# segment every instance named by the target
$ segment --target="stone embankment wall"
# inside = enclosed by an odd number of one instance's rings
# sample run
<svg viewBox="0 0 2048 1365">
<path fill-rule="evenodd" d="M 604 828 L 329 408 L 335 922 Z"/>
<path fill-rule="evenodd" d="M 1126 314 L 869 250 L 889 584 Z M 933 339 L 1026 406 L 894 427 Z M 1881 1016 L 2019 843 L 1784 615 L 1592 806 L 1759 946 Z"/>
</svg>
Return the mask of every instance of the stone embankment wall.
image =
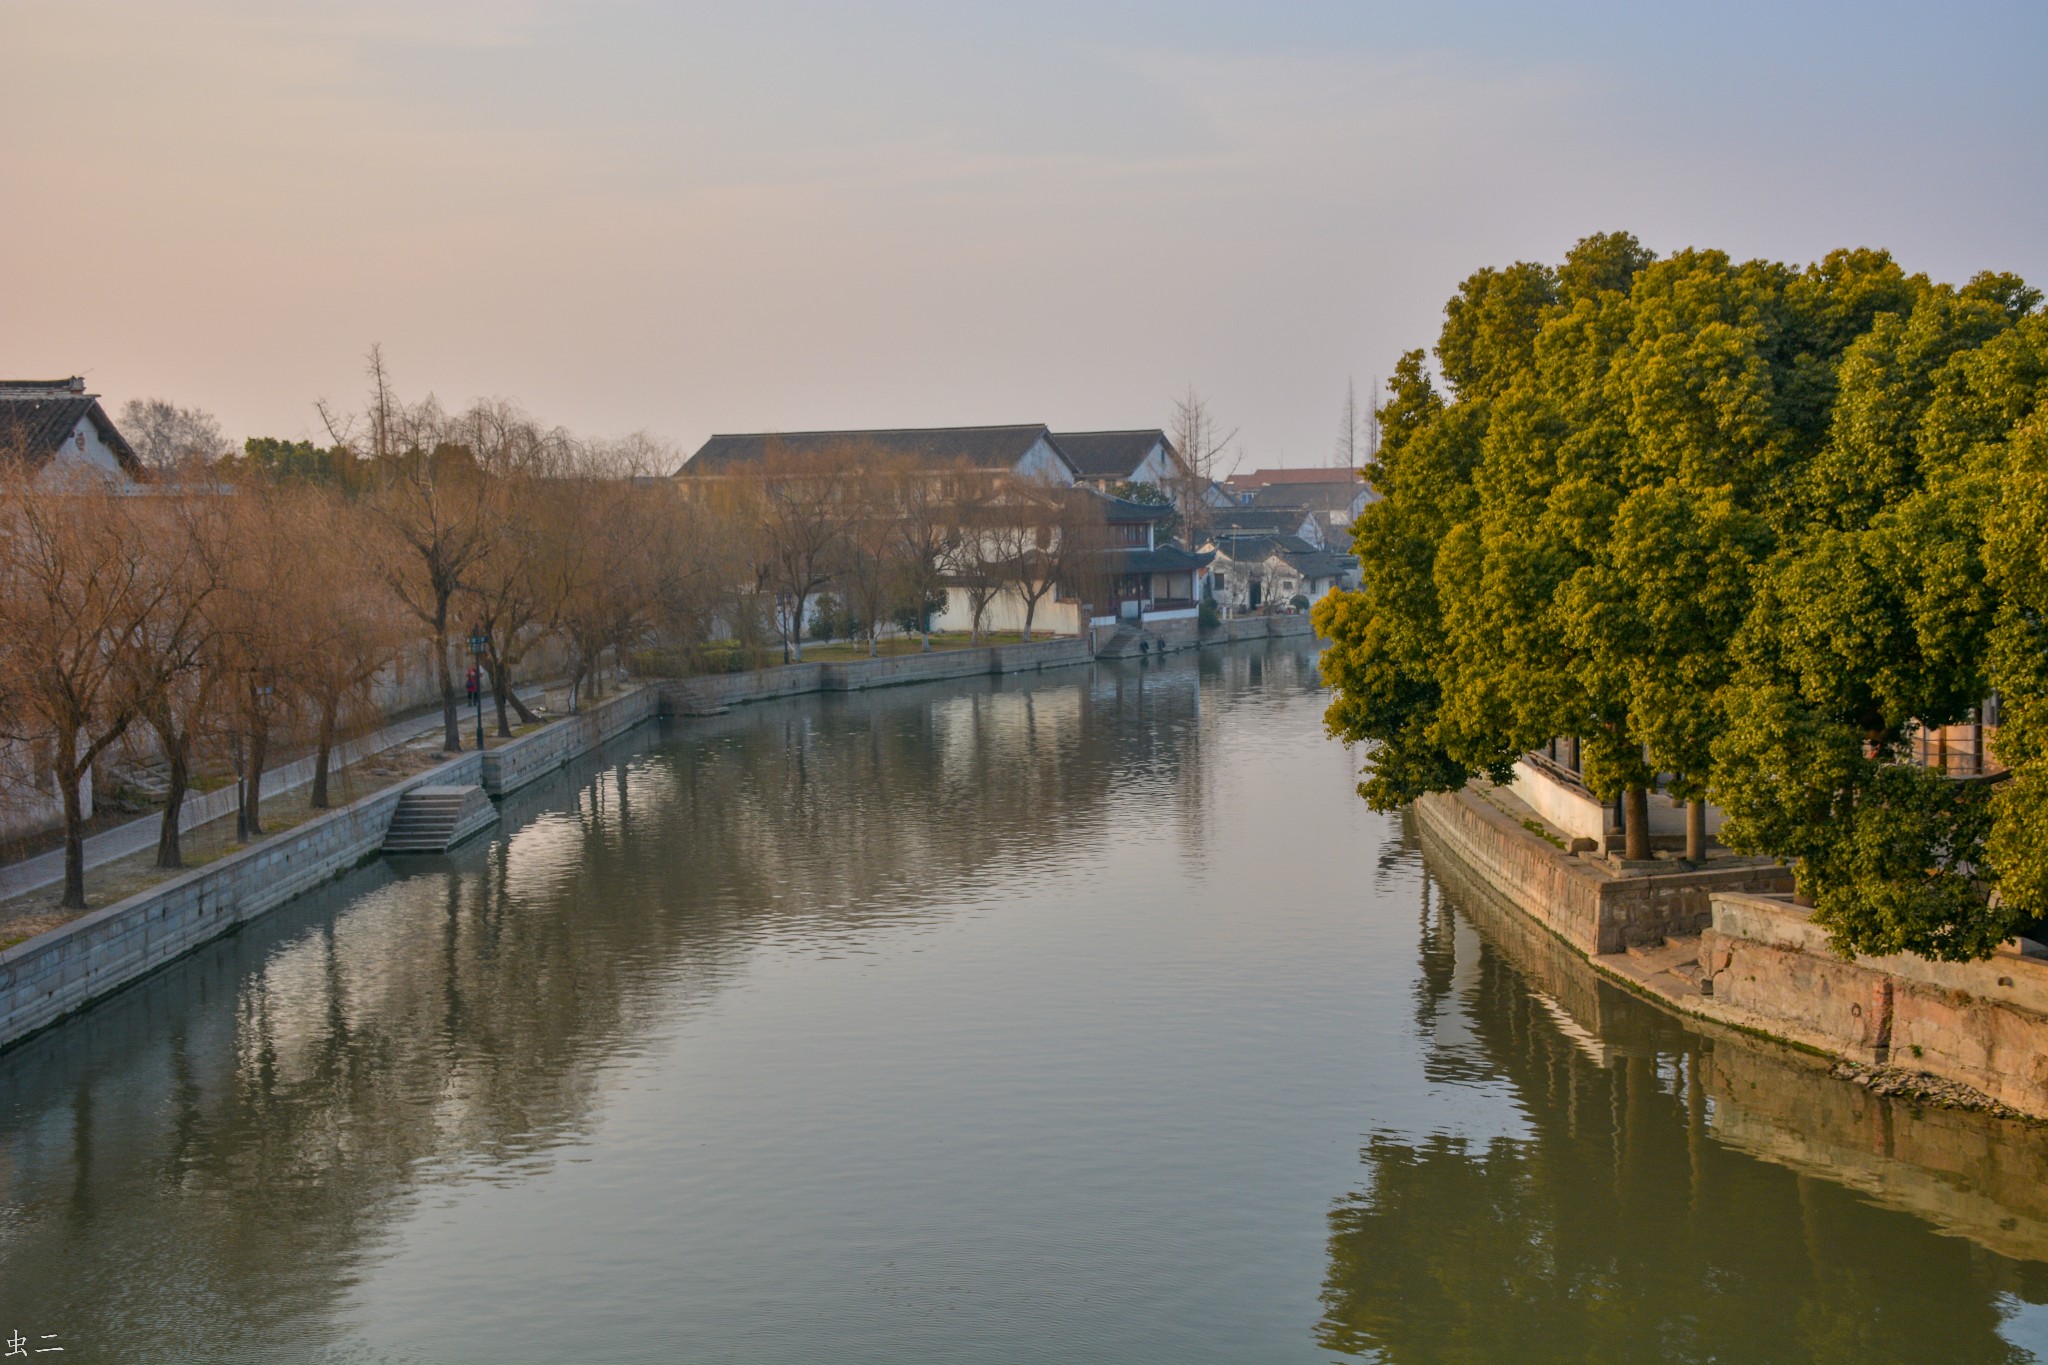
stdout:
<svg viewBox="0 0 2048 1365">
<path fill-rule="evenodd" d="M 0 1048 L 22 1039 L 378 853 L 397 803 L 405 793 L 419 786 L 478 785 L 500 799 L 666 711 L 709 711 L 736 701 L 985 674 L 1009 673 L 1087 662 L 1091 657 L 1086 639 L 1069 639 L 847 663 L 813 664 L 639 688 L 607 699 L 493 750 L 459 757 L 255 845 L 0 952 Z"/>
<path fill-rule="evenodd" d="M 421 785 L 476 784 L 478 756 L 470 753 L 272 838 L 0 952 L 0 1047 L 19 1040 L 322 882 L 347 871 L 380 847 L 393 809 L 404 792 Z"/>
<path fill-rule="evenodd" d="M 1040 642 L 939 651 L 856 661 L 796 664 L 754 672 L 704 676 L 663 684 L 664 713 L 677 715 L 702 714 L 735 704 L 820 692 L 844 692 L 911 683 L 1031 671 L 1089 663 L 1093 657 L 1087 638 L 1065 637 Z"/>
<path fill-rule="evenodd" d="M 1828 948 L 1826 932 L 1811 922 L 1811 912 L 1782 896 L 1715 894 L 1712 927 L 1702 936 L 1701 965 L 1718 1012 L 1734 1021 L 1869 1065 L 1900 1067 L 1964 1084 L 2023 1113 L 2048 1118 L 2048 958 L 2028 955 L 2012 944 L 1988 961 L 1962 964 L 1933 962 L 1909 955 L 1844 959 Z"/>
<path fill-rule="evenodd" d="M 1135 626 L 1146 648 L 1128 647 L 1118 656 L 1216 646 L 1248 640 L 1309 636 L 1313 634 L 1313 624 L 1306 613 L 1292 614 L 1255 614 L 1222 621 L 1214 629 L 1202 630 L 1197 617 L 1145 621 Z M 1101 650 L 1131 624 L 1113 622 L 1092 628 L 1095 648 Z"/>
<path fill-rule="evenodd" d="M 1570 854 L 1469 790 L 1424 796 L 1413 806 L 1421 826 L 1478 878 L 1588 955 L 1622 952 L 1634 945 L 1653 944 L 1669 936 L 1699 934 L 1712 919 L 1711 897 L 1718 891 L 1790 892 L 1790 872 L 1770 859 L 1723 858 L 1704 869 L 1648 873 L 1616 872 L 1600 861 Z"/>
<path fill-rule="evenodd" d="M 419 786 L 478 785 L 500 799 L 659 715 L 706 713 L 737 702 L 982 675 L 999 675 L 1086 663 L 1093 659 L 1088 639 L 1068 637 L 1040 642 L 848 662 L 820 663 L 638 687 L 483 754 L 463 755 L 271 838 L 0 952 L 0 1048 L 12 1044 L 377 854 L 400 796 Z"/>
<path fill-rule="evenodd" d="M 660 690 L 643 686 L 482 755 L 470 752 L 256 844 L 0 952 L 0 1048 L 13 1043 L 349 869 L 380 850 L 393 810 L 404 793 L 421 786 L 482 785 L 495 797 L 511 792 L 653 716 Z"/>
<path fill-rule="evenodd" d="M 1829 1062 L 1802 1050 L 1773 1047 L 1708 1029 L 1698 1032 L 1695 1077 L 1711 1103 L 1709 1126 L 1717 1140 L 1773 1162 L 1850 1187 L 1880 1206 L 1902 1210 L 2017 1259 L 2048 1260 L 2048 1183 L 2041 1178 L 2047 1149 L 2038 1131 L 2026 1135 L 1981 1114 L 1930 1107 L 1914 1110 L 1911 1122 L 1898 1122 L 1895 1101 L 1829 1073 Z M 1612 988 L 1604 971 L 1543 928 L 1526 911 L 1451 859 L 1435 864 L 1439 880 L 1483 939 L 1512 962 L 1546 1012 L 1596 1065 L 1613 1065 L 1642 1038 L 1635 1000 Z"/>
<path fill-rule="evenodd" d="M 543 728 L 481 755 L 479 784 L 495 799 L 517 790 L 658 715 L 662 699 L 660 687 L 649 684 L 585 707 L 577 714 L 562 717 Z"/>
</svg>

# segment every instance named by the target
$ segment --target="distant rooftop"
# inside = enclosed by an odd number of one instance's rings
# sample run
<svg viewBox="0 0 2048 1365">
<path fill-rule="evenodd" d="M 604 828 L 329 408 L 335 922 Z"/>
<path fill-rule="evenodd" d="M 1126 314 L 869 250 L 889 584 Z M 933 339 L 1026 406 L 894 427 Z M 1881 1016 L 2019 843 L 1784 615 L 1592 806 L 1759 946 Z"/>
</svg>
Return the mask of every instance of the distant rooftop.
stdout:
<svg viewBox="0 0 2048 1365">
<path fill-rule="evenodd" d="M 76 431 L 81 420 L 89 420 L 100 440 L 131 475 L 141 475 L 141 460 L 101 407 L 96 394 L 87 393 L 82 376 L 53 380 L 0 380 L 0 458 L 24 458 L 37 467 L 54 456 L 61 444 Z"/>
<path fill-rule="evenodd" d="M 1247 473 L 1233 474 L 1224 481 L 1225 486 L 1242 491 L 1283 484 L 1324 483 L 1340 482 L 1355 483 L 1360 477 L 1360 472 L 1345 466 L 1261 469 Z"/>
<path fill-rule="evenodd" d="M 1059 448 L 1045 424 L 991 426 L 722 434 L 711 436 L 679 471 L 684 476 L 734 473 L 776 457 L 802 462 L 860 449 L 937 466 L 957 462 L 984 469 L 1010 469 L 1042 439 Z"/>
<path fill-rule="evenodd" d="M 1163 431 L 1158 429 L 1134 429 L 1130 430 L 1054 433 L 1053 439 L 1084 478 L 1115 479 L 1127 478 L 1156 446 L 1164 445 L 1171 452 L 1173 448 Z"/>
</svg>

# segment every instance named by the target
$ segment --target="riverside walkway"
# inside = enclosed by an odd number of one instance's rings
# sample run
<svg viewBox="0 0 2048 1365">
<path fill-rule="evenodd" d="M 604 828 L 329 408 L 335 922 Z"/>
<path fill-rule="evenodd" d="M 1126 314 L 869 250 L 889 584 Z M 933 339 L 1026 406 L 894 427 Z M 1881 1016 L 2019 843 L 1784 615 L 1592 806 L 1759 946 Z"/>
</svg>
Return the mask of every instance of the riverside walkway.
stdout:
<svg viewBox="0 0 2048 1365">
<path fill-rule="evenodd" d="M 396 722 L 366 736 L 337 746 L 330 770 L 336 773 L 365 759 L 408 744 L 439 731 L 445 722 L 438 712 Z M 85 867 L 89 870 L 156 846 L 161 830 L 161 814 L 149 814 L 92 835 L 85 840 Z M 62 847 L 0 867 L 0 902 L 63 881 L 64 853 Z M 190 830 L 235 814 L 235 790 L 232 785 L 212 792 L 190 794 L 181 813 L 180 830 Z M 312 783 L 316 758 L 310 755 L 264 772 L 263 789 L 266 796 L 292 791 Z M 520 688 L 521 698 L 530 701 L 543 693 L 543 688 Z"/>
</svg>

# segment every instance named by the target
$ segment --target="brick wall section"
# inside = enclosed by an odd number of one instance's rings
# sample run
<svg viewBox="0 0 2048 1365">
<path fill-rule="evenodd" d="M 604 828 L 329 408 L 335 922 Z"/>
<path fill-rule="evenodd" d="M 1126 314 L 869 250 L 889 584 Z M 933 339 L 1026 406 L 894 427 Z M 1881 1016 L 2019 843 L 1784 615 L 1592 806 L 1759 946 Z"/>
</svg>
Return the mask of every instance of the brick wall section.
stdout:
<svg viewBox="0 0 2048 1365">
<path fill-rule="evenodd" d="M 467 754 L 306 823 L 0 953 L 0 1047 L 16 1042 L 300 893 L 349 870 L 380 848 L 394 807 L 403 793 L 416 786 L 476 784 L 479 776 L 479 756 Z"/>
<path fill-rule="evenodd" d="M 1634 944 L 1655 943 L 1670 935 L 1700 934 L 1712 918 L 1711 896 L 1718 891 L 1778 892 L 1790 890 L 1790 872 L 1767 859 L 1730 859 L 1723 867 L 1628 876 L 1560 849 L 1471 792 L 1426 795 L 1413 806 L 1420 824 L 1473 874 L 1588 955 L 1620 952 Z"/>
<path fill-rule="evenodd" d="M 1835 955 L 1807 910 L 1782 897 L 1720 893 L 1713 898 L 1713 926 L 1702 938 L 1702 967 L 1712 983 L 1714 1001 L 1759 1028 L 1867 1064 L 1890 1064 L 1965 1084 L 2022 1112 L 2048 1118 L 2048 959 L 2026 956 L 2011 945 L 1988 961 L 1962 964 L 1936 963 L 1908 955 L 1847 959 Z"/>
</svg>

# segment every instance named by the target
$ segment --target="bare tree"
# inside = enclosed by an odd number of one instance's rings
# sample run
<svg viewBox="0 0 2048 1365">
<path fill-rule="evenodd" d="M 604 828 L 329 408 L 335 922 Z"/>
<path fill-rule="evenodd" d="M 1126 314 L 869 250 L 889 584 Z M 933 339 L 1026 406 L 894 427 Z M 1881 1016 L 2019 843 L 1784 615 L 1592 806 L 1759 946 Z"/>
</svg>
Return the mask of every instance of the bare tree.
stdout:
<svg viewBox="0 0 2048 1365">
<path fill-rule="evenodd" d="M 1381 424 L 1380 409 L 1377 399 L 1379 391 L 1379 380 L 1375 375 L 1369 382 L 1368 390 L 1369 400 L 1364 409 L 1364 445 L 1361 464 L 1370 463 L 1377 459 L 1381 442 Z"/>
<path fill-rule="evenodd" d="M 394 550 L 379 568 L 430 640 L 442 695 L 445 751 L 461 751 L 459 697 L 450 658 L 450 609 L 472 564 L 485 553 L 495 523 L 490 514 L 491 473 L 476 445 L 487 459 L 509 419 L 500 405 L 480 404 L 457 422 L 447 418 L 432 398 L 407 406 L 393 393 L 379 348 L 373 346 L 368 357 L 369 393 L 367 411 L 358 415 L 340 413 L 323 402 L 318 406 L 334 444 L 349 447 L 366 438 L 371 454 L 367 502 L 392 533 L 381 542 Z"/>
<path fill-rule="evenodd" d="M 851 451 L 830 451 L 810 458 L 798 459 L 771 447 L 759 471 L 750 477 L 761 533 L 765 586 L 775 594 L 777 622 L 794 662 L 801 662 L 805 620 L 810 602 L 833 581 L 843 555 L 843 538 L 858 509 L 847 488 L 847 475 L 852 471 Z"/>
<path fill-rule="evenodd" d="M 158 470 L 175 470 L 207 465 L 233 453 L 215 417 L 202 409 L 179 407 L 162 398 L 130 399 L 121 409 L 119 426 L 143 463 Z"/>
<path fill-rule="evenodd" d="M 522 419 L 503 430 L 502 476 L 492 481 L 487 508 L 493 523 L 482 551 L 465 572 L 464 605 L 483 641 L 500 737 L 511 737 L 510 713 L 516 711 L 527 724 L 536 718 L 515 693 L 515 673 L 521 663 L 552 634 L 560 619 L 565 590 L 559 575 L 550 571 L 544 528 L 547 501 L 560 496 L 571 481 L 592 476 L 587 466 L 579 471 L 574 443 L 565 431 L 543 429 Z"/>
<path fill-rule="evenodd" d="M 1062 490 L 1055 533 L 1045 569 L 1056 586 L 1058 596 L 1077 603 L 1080 633 L 1086 634 L 1093 605 L 1104 602 L 1110 593 L 1112 546 L 1106 508 L 1099 498 L 1080 488 Z"/>
<path fill-rule="evenodd" d="M 895 489 L 897 550 L 896 563 L 901 595 L 913 604 L 924 653 L 931 651 L 930 617 L 926 607 L 945 591 L 946 578 L 961 538 L 961 506 L 964 493 L 975 477 L 963 464 L 936 469 L 927 467 L 905 468 Z"/>
<path fill-rule="evenodd" d="M 316 810 L 329 808 L 332 756 L 338 743 L 352 732 L 372 729 L 379 719 L 371 702 L 371 684 L 397 655 L 407 636 L 402 607 L 386 584 L 371 574 L 332 572 L 333 565 L 349 563 L 374 531 L 355 504 L 324 490 L 304 490 L 294 498 L 292 534 L 307 585 L 297 604 L 302 611 L 301 632 L 283 660 L 298 694 L 312 711 L 315 765 L 309 805 Z"/>
<path fill-rule="evenodd" d="M 551 520 L 552 555 L 564 588 L 560 630 L 571 652 L 571 710 L 578 709 L 586 681 L 594 693 L 601 691 L 601 663 L 607 650 L 623 665 L 630 643 L 641 636 L 653 622 L 660 606 L 651 566 L 653 549 L 668 511 L 666 496 L 619 479 L 581 478 L 566 485 L 554 503 L 557 513 Z"/>
<path fill-rule="evenodd" d="M 183 663 L 183 651 L 165 648 L 165 641 L 184 640 L 197 603 L 174 589 L 187 547 L 157 500 L 125 497 L 90 482 L 71 486 L 37 485 L 25 460 L 0 461 L 18 471 L 0 486 L 0 617 L 8 626 L 0 635 L 0 709 L 9 737 L 27 741 L 46 753 L 64 818 L 64 908 L 85 909 L 83 782 L 97 761 L 120 740 Z"/>
<path fill-rule="evenodd" d="M 1360 410 L 1357 399 L 1355 381 L 1347 379 L 1347 391 L 1340 419 L 1340 428 L 1334 450 L 1334 462 L 1354 471 L 1360 465 L 1365 442 Z"/>
<path fill-rule="evenodd" d="M 867 639 L 870 658 L 879 655 L 880 627 L 904 595 L 906 543 L 901 522 L 906 494 L 921 477 L 920 469 L 876 449 L 865 448 L 849 452 L 846 486 L 852 509 L 841 538 L 842 551 L 837 582 L 848 611 Z"/>
<path fill-rule="evenodd" d="M 1182 461 L 1172 489 L 1181 518 L 1187 545 L 1199 545 L 1209 522 L 1208 490 L 1215 481 L 1216 462 L 1238 436 L 1235 427 L 1225 434 L 1203 399 L 1190 387 L 1183 397 L 1175 400 L 1171 437 Z"/>
<path fill-rule="evenodd" d="M 1009 584 L 1023 604 L 1022 640 L 1030 642 L 1040 603 L 1061 590 L 1063 578 L 1071 576 L 1088 544 L 1087 528 L 1091 512 L 1100 520 L 1101 502 L 1084 491 L 1031 479 L 1010 485 L 1000 505 L 1002 511 L 992 532 Z"/>
<path fill-rule="evenodd" d="M 1003 534 L 1008 515 L 1001 488 L 986 479 L 962 480 L 955 510 L 957 528 L 948 567 L 951 580 L 966 594 L 970 611 L 970 644 L 980 644 L 987 609 L 1009 580 L 1009 551 Z"/>
<path fill-rule="evenodd" d="M 228 502 L 232 545 L 223 585 L 210 604 L 216 630 L 222 722 L 238 783 L 237 836 L 243 843 L 262 835 L 262 785 L 273 743 L 286 734 L 299 699 L 293 669 L 306 621 L 316 610 L 319 577 L 334 573 L 334 566 L 312 563 L 287 489 L 266 481 L 249 481 Z"/>
<path fill-rule="evenodd" d="M 185 628 L 179 638 L 158 641 L 164 656 L 164 684 L 143 701 L 142 716 L 154 734 L 165 761 L 166 785 L 155 866 L 167 869 L 182 868 L 181 820 L 201 742 L 213 724 L 222 676 L 216 606 L 228 575 L 231 529 L 224 500 L 204 495 L 175 503 L 190 552 L 167 568 L 166 584 L 179 600 L 179 609 L 168 615 Z"/>
</svg>

